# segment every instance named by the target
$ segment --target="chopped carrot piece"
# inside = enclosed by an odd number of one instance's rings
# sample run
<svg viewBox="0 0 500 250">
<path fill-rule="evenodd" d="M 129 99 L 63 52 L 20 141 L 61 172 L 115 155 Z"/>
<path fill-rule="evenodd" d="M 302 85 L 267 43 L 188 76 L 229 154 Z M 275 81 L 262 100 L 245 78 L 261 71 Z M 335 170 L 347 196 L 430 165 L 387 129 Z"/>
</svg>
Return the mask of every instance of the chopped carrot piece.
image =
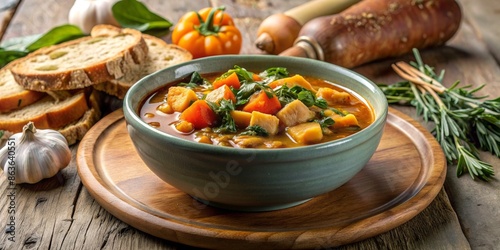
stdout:
<svg viewBox="0 0 500 250">
<path fill-rule="evenodd" d="M 197 100 L 186 109 L 182 112 L 179 119 L 185 121 L 192 123 L 195 129 L 200 129 L 214 125 L 217 121 L 217 117 L 216 113 L 212 110 L 205 100 Z"/>
<path fill-rule="evenodd" d="M 254 93 L 250 98 L 249 102 L 244 106 L 242 110 L 248 112 L 258 111 L 262 113 L 270 114 L 274 115 L 275 114 L 281 109 L 281 104 L 277 96 L 273 94 L 274 95 L 270 98 L 265 91 L 259 91 L 261 92 Z"/>
<path fill-rule="evenodd" d="M 259 75 L 254 73 L 252 76 L 252 79 L 255 81 L 261 81 L 262 79 Z"/>
<path fill-rule="evenodd" d="M 191 103 L 199 99 L 198 98 L 196 94 L 193 90 L 183 87 L 174 86 L 169 88 L 167 95 L 167 101 L 168 105 L 172 108 L 172 110 L 177 112 L 181 112 L 188 108 Z"/>
<path fill-rule="evenodd" d="M 216 89 L 224 85 L 229 86 L 227 87 L 232 87 L 235 89 L 239 89 L 241 86 L 240 82 L 236 73 L 237 72 L 234 72 L 228 76 L 224 78 L 216 78 L 212 84 L 213 88 Z"/>
<path fill-rule="evenodd" d="M 295 76 L 279 79 L 274 81 L 268 84 L 270 85 L 267 85 L 273 89 L 277 87 L 285 85 L 286 86 L 290 88 L 294 86 L 298 85 L 302 87 L 315 93 L 316 91 L 312 85 L 303 77 L 300 75 L 296 74 Z"/>
<path fill-rule="evenodd" d="M 252 114 L 248 112 L 237 110 L 232 110 L 230 113 L 237 127 L 244 128 L 248 127 L 250 124 L 250 122 Z"/>
<path fill-rule="evenodd" d="M 220 87 L 214 90 L 207 94 L 205 100 L 208 101 L 216 103 L 220 103 L 220 101 L 224 99 L 226 100 L 230 100 L 234 103 L 236 102 L 236 98 L 234 94 L 230 88 L 226 85 L 222 86 L 224 87 Z"/>
</svg>

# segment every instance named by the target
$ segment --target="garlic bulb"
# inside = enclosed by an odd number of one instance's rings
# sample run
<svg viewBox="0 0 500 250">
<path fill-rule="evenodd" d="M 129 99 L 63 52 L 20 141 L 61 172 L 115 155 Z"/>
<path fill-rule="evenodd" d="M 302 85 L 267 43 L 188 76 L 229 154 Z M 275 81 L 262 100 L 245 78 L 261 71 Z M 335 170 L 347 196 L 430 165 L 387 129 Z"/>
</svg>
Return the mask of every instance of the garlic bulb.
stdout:
<svg viewBox="0 0 500 250">
<path fill-rule="evenodd" d="M 45 178 L 49 178 L 55 175 L 69 164 L 71 160 L 71 152 L 64 136 L 57 131 L 49 129 L 41 129 L 37 130 L 31 121 L 23 129 L 23 133 L 17 133 L 11 136 L 7 141 L 4 147 L 0 151 L 0 166 L 2 166 L 8 181 L 16 183 L 35 183 Z"/>
<path fill-rule="evenodd" d="M 109 24 L 119 26 L 118 22 L 117 22 L 112 13 L 112 5 L 119 0 L 75 0 L 74 5 L 70 8 L 68 19 L 69 23 L 80 27 L 84 33 L 90 33 L 91 29 L 98 24 Z"/>
</svg>

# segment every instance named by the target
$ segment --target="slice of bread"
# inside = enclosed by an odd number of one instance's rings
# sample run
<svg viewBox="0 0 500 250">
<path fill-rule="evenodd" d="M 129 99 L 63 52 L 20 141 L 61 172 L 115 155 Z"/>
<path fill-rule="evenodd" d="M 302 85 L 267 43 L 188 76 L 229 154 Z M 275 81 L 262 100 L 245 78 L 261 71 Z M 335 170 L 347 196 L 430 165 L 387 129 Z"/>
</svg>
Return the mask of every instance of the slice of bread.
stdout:
<svg viewBox="0 0 500 250">
<path fill-rule="evenodd" d="M 123 77 L 117 80 L 112 80 L 94 85 L 94 88 L 102 91 L 119 98 L 119 99 L 123 99 L 129 88 L 136 82 L 145 76 L 167 67 L 183 62 L 191 60 L 193 58 L 190 52 L 179 46 L 167 43 L 163 40 L 143 33 L 143 37 L 148 47 L 148 53 L 147 58 L 143 66 L 140 74 L 136 75 L 131 78 Z"/>
<path fill-rule="evenodd" d="M 77 142 L 81 140 L 84 136 L 90 129 L 102 116 L 101 107 L 102 100 L 101 99 L 102 94 L 99 91 L 95 90 L 91 92 L 91 93 L 87 101 L 89 108 L 78 121 L 73 122 L 58 130 L 66 139 L 69 145 L 75 144 Z"/>
<path fill-rule="evenodd" d="M 17 133 L 22 131 L 24 125 L 31 121 L 33 122 L 36 128 L 45 129 L 59 129 L 79 119 L 89 109 L 84 91 L 79 91 L 79 92 L 63 100 L 56 100 L 50 95 L 48 95 L 36 102 L 21 109 L 15 110 L 11 112 L 0 114 L 0 130 L 9 131 L 13 133 Z"/>
<path fill-rule="evenodd" d="M 126 28 L 120 29 L 116 28 L 114 32 L 105 33 L 101 32 L 96 32 L 92 35 L 37 50 L 22 58 L 16 60 L 11 70 L 12 74 L 17 82 L 26 89 L 40 91 L 79 89 L 102 82 L 125 77 L 129 74 L 136 75 L 147 56 L 148 47 L 142 37 L 142 33 L 136 30 Z M 108 25 L 98 25 L 93 28 L 99 30 Z"/>
<path fill-rule="evenodd" d="M 44 97 L 45 93 L 36 91 L 27 90 L 20 86 L 15 80 L 10 71 L 10 65 L 5 65 L 0 71 L 0 113 L 3 113 L 18 109 L 33 103 Z"/>
</svg>

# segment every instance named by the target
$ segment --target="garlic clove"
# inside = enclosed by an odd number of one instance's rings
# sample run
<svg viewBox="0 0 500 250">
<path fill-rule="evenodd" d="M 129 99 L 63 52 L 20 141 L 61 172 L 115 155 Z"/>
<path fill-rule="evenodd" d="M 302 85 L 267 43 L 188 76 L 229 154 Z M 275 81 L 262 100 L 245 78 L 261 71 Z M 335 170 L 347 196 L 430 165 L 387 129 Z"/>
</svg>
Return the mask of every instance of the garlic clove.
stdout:
<svg viewBox="0 0 500 250">
<path fill-rule="evenodd" d="M 117 2 L 117 0 L 76 0 L 70 10 L 68 14 L 68 21 L 69 23 L 80 27 L 84 33 L 89 33 L 94 26 L 98 24 L 109 24 L 114 25 L 119 27 L 120 26 L 114 17 L 112 13 L 112 8 L 113 4 Z"/>
</svg>

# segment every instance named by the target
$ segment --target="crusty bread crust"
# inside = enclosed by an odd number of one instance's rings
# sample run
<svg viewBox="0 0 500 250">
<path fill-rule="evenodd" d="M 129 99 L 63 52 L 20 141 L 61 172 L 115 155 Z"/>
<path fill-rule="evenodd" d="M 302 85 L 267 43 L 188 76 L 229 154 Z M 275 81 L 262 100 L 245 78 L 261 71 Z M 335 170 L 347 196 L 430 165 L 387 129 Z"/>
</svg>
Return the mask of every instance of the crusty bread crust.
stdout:
<svg viewBox="0 0 500 250">
<path fill-rule="evenodd" d="M 38 101 L 19 110 L 0 114 L 0 130 L 5 130 L 13 133 L 17 133 L 22 131 L 24 125 L 31 121 L 34 123 L 35 127 L 42 129 L 58 129 L 80 118 L 88 109 L 87 101 L 84 92 L 82 91 L 64 100 L 55 101 L 52 96 L 48 95 Z"/>
<path fill-rule="evenodd" d="M 126 77 L 97 84 L 92 86 L 97 89 L 119 98 L 119 99 L 123 99 L 129 88 L 136 82 L 145 76 L 167 67 L 183 62 L 191 60 L 193 57 L 190 52 L 179 46 L 167 43 L 163 40 L 153 36 L 145 34 L 142 35 L 148 46 L 148 53 L 146 61 L 145 61 L 139 74 L 135 75 L 129 75 Z M 104 30 L 100 31 L 104 33 Z"/>
<path fill-rule="evenodd" d="M 91 93 L 87 101 L 89 108 L 83 115 L 80 119 L 58 130 L 66 139 L 69 145 L 75 144 L 77 142 L 83 139 L 84 136 L 90 129 L 102 116 L 101 107 L 102 100 L 101 95 L 102 95 L 99 91 L 95 90 L 91 92 Z"/>
<path fill-rule="evenodd" d="M 46 93 L 40 92 L 27 90 L 18 85 L 14 78 L 10 72 L 11 63 L 0 69 L 0 113 L 3 113 L 18 109 L 33 103 L 37 101 L 43 97 Z"/>
<path fill-rule="evenodd" d="M 142 37 L 142 33 L 133 29 L 124 28 L 108 34 L 99 33 L 56 45 L 40 49 L 30 54 L 23 58 L 16 60 L 16 64 L 10 69 L 16 81 L 23 87 L 30 90 L 40 91 L 61 90 L 78 89 L 106 81 L 121 78 L 128 74 L 133 74 L 141 68 L 141 64 L 145 61 L 147 55 L 148 49 L 147 45 Z M 111 45 L 107 42 L 113 39 L 123 40 L 123 44 L 117 53 L 106 53 L 110 50 L 116 49 L 116 45 Z M 86 48 L 95 45 L 95 51 L 81 51 L 80 55 L 74 48 L 87 49 Z M 102 29 L 101 25 L 97 25 L 94 29 Z M 74 65 L 67 67 L 68 63 Z M 60 63 L 55 66 L 54 63 Z"/>
</svg>

